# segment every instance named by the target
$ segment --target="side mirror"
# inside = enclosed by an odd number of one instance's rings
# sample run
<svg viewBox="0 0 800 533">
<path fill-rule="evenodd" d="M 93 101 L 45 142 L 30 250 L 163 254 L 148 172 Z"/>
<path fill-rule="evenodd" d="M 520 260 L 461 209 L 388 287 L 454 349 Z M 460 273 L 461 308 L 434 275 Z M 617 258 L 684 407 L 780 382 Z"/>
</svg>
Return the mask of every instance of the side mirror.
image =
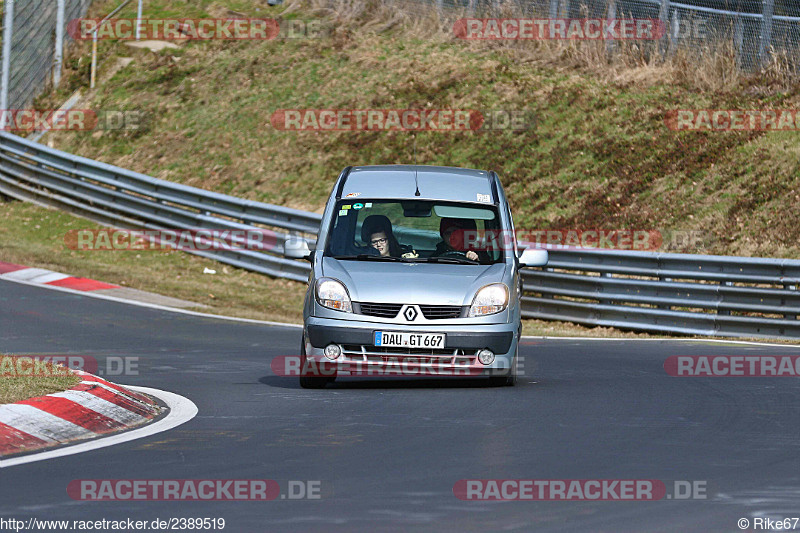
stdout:
<svg viewBox="0 0 800 533">
<path fill-rule="evenodd" d="M 549 257 L 548 251 L 539 249 L 525 249 L 522 253 L 519 259 L 520 266 L 525 267 L 544 266 L 547 264 Z"/>
<path fill-rule="evenodd" d="M 291 259 L 310 259 L 311 253 L 308 243 L 304 238 L 290 235 L 286 239 L 284 243 L 284 251 L 283 253 L 284 257 Z"/>
</svg>

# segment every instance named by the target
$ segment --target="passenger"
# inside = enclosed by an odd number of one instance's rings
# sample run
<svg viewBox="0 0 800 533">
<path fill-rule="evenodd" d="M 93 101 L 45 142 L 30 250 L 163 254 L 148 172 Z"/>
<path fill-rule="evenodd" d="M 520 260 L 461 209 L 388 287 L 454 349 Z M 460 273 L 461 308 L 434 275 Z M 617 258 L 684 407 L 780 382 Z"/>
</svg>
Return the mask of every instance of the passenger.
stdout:
<svg viewBox="0 0 800 533">
<path fill-rule="evenodd" d="M 377 250 L 382 257 L 390 256 L 390 247 L 388 237 L 384 231 L 378 231 L 380 232 L 372 233 L 370 236 L 369 242 L 371 246 Z"/>
<path fill-rule="evenodd" d="M 476 231 L 476 224 L 474 220 L 468 219 L 442 218 L 440 221 L 440 234 L 442 241 L 438 243 L 431 257 L 440 256 L 449 252 L 457 252 L 465 255 L 467 259 L 475 261 L 483 260 L 478 253 L 472 250 L 463 251 L 464 232 L 469 231 Z"/>
<path fill-rule="evenodd" d="M 399 243 L 393 233 L 391 221 L 385 215 L 370 215 L 364 221 L 362 225 L 362 240 L 377 251 L 382 257 L 393 257 L 414 258 L 419 255 L 409 246 L 404 246 Z"/>
</svg>

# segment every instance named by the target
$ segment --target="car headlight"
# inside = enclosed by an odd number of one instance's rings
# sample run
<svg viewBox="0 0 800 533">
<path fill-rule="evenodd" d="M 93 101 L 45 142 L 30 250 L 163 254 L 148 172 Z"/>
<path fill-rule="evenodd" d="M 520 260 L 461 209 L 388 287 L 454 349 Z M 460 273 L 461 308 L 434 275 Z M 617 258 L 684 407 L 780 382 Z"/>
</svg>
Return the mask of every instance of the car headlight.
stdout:
<svg viewBox="0 0 800 533">
<path fill-rule="evenodd" d="M 324 307 L 344 312 L 352 312 L 352 306 L 351 301 L 346 289 L 342 283 L 332 278 L 320 278 L 316 284 L 316 298 L 318 303 Z"/>
<path fill-rule="evenodd" d="M 508 302 L 508 289 L 504 284 L 498 283 L 496 284 L 488 285 L 480 289 L 476 295 L 469 311 L 469 317 L 474 317 L 488 315 L 498 313 L 506 309 Z"/>
</svg>

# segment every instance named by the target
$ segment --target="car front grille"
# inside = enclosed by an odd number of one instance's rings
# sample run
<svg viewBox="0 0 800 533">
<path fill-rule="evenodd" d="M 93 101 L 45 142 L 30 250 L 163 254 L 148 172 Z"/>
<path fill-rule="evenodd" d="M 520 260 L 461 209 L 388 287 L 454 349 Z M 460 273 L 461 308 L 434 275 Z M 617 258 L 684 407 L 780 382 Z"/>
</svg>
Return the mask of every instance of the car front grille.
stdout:
<svg viewBox="0 0 800 533">
<path fill-rule="evenodd" d="M 357 312 L 364 315 L 386 318 L 395 318 L 404 304 L 394 303 L 379 303 L 361 302 L 357 304 Z M 425 318 L 429 320 L 448 319 L 458 318 L 464 316 L 463 310 L 462 306 L 433 305 L 419 305 L 420 310 Z"/>
<path fill-rule="evenodd" d="M 393 318 L 397 316 L 403 304 L 381 303 L 374 303 L 360 302 L 360 314 L 385 318 Z"/>
<path fill-rule="evenodd" d="M 424 317 L 429 320 L 439 319 L 458 318 L 462 316 L 462 307 L 458 306 L 446 306 L 424 305 L 419 305 L 420 309 Z"/>
</svg>

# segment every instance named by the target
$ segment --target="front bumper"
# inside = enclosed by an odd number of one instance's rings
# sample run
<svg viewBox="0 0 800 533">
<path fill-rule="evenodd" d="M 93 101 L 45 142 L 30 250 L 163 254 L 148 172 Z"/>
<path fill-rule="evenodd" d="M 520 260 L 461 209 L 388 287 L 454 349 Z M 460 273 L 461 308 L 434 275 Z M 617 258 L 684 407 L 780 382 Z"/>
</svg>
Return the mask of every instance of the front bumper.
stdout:
<svg viewBox="0 0 800 533">
<path fill-rule="evenodd" d="M 337 374 L 365 375 L 380 375 L 380 371 L 384 370 L 395 375 L 468 376 L 507 375 L 516 362 L 514 358 L 517 347 L 518 326 L 511 324 L 439 325 L 427 324 L 423 326 L 350 320 L 337 320 L 328 318 L 308 317 L 305 324 L 306 355 L 309 359 L 337 367 Z M 408 332 L 413 333 L 444 333 L 446 337 L 444 349 L 374 347 L 374 335 L 376 331 Z M 331 343 L 341 347 L 343 354 L 333 361 L 324 356 L 324 348 Z M 495 356 L 493 363 L 485 365 L 478 361 L 476 353 L 481 349 L 490 349 Z"/>
</svg>

